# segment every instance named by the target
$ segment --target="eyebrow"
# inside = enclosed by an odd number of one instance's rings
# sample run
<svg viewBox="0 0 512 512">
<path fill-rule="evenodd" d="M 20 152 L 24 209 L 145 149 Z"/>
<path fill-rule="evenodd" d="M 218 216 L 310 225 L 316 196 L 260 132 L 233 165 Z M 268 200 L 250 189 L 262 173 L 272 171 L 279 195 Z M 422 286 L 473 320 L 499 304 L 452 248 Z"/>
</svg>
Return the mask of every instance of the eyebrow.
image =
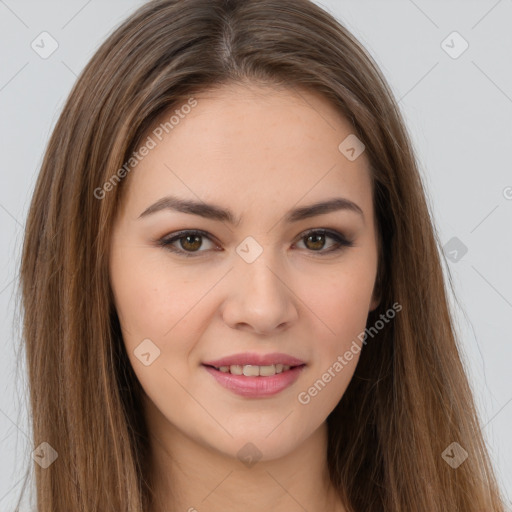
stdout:
<svg viewBox="0 0 512 512">
<path fill-rule="evenodd" d="M 166 210 L 170 210 L 200 216 L 209 219 L 217 221 L 227 222 L 233 225 L 238 225 L 241 219 L 233 214 L 229 209 L 225 209 L 216 205 L 170 196 L 167 196 L 160 199 L 142 212 L 138 218 L 142 218 L 159 211 Z M 323 214 L 341 210 L 351 211 L 361 215 L 364 221 L 364 214 L 361 208 L 354 202 L 346 198 L 338 197 L 290 210 L 284 217 L 285 222 L 292 223 Z"/>
</svg>

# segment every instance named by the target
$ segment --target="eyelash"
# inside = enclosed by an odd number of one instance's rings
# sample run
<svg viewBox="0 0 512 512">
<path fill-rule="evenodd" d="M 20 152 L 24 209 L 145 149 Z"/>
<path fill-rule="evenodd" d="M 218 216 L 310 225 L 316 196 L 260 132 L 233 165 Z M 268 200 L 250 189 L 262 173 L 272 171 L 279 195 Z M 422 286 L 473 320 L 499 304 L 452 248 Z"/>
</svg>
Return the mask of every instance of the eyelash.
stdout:
<svg viewBox="0 0 512 512">
<path fill-rule="evenodd" d="M 157 241 L 158 245 L 174 253 L 187 257 L 199 257 L 200 253 L 209 252 L 207 251 L 185 251 L 172 246 L 172 243 L 188 236 L 198 236 L 206 238 L 212 241 L 208 233 L 200 230 L 184 230 L 172 235 L 171 237 L 165 237 Z M 352 247 L 354 245 L 353 241 L 346 239 L 342 234 L 332 230 L 322 228 L 306 231 L 299 238 L 299 242 L 311 235 L 317 234 L 324 235 L 335 240 L 336 244 L 328 250 L 323 250 L 315 251 L 311 250 L 307 251 L 320 256 L 338 252 L 348 247 Z"/>
</svg>

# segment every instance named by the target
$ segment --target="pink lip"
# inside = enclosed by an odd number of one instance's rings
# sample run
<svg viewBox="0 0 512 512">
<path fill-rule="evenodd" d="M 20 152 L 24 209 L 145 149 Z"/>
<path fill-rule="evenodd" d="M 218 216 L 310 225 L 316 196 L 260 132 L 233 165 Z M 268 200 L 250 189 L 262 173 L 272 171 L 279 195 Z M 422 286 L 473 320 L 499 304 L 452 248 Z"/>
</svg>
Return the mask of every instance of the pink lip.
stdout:
<svg viewBox="0 0 512 512">
<path fill-rule="evenodd" d="M 296 366 L 305 365 L 304 361 L 283 353 L 258 354 L 256 353 L 239 353 L 228 356 L 221 359 L 203 362 L 204 365 L 213 366 L 219 368 L 222 366 L 241 365 L 241 366 L 246 365 L 265 366 L 275 364 L 280 364 L 292 366 Z"/>
<path fill-rule="evenodd" d="M 299 376 L 305 365 L 295 367 L 281 373 L 265 377 L 260 376 L 252 377 L 248 377 L 241 375 L 236 375 L 229 373 L 225 373 L 208 366 L 203 365 L 205 368 L 221 385 L 239 395 L 250 398 L 257 398 L 275 395 L 293 384 Z"/>
</svg>

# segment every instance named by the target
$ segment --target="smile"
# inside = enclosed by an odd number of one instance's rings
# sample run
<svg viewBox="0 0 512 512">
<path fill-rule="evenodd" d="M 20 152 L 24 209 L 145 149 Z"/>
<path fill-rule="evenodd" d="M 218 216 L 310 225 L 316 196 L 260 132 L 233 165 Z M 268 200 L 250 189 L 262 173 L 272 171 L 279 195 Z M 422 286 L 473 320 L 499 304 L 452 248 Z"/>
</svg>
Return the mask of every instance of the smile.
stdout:
<svg viewBox="0 0 512 512">
<path fill-rule="evenodd" d="M 220 385 L 236 394 L 249 398 L 256 398 L 272 396 L 282 391 L 292 385 L 297 379 L 305 367 L 305 364 L 293 366 L 279 364 L 262 366 L 250 365 L 236 365 L 217 367 L 202 364 L 202 366 L 210 373 Z"/>
<path fill-rule="evenodd" d="M 222 372 L 226 373 L 230 373 L 235 375 L 254 376 L 262 376 L 266 377 L 281 373 L 290 369 L 292 367 L 289 365 L 278 364 L 274 365 L 267 365 L 263 366 L 253 365 L 235 365 L 215 367 L 214 368 Z"/>
</svg>

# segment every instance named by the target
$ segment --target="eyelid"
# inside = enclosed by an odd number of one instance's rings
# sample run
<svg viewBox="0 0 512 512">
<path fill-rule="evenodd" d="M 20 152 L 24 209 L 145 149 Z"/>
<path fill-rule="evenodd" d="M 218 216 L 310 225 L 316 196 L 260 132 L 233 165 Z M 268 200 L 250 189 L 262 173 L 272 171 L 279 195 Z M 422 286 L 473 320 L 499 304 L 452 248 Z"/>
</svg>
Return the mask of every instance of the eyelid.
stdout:
<svg viewBox="0 0 512 512">
<path fill-rule="evenodd" d="M 335 242 L 334 249 L 324 249 L 317 251 L 306 251 L 315 256 L 321 257 L 330 254 L 334 254 L 354 245 L 354 241 L 350 238 L 336 229 L 319 227 L 321 228 L 310 228 L 300 233 L 292 244 L 302 241 L 307 236 L 311 234 L 321 234 L 333 239 Z M 201 257 L 201 253 L 208 253 L 212 250 L 185 251 L 171 246 L 173 243 L 188 235 L 197 236 L 208 239 L 211 243 L 216 243 L 215 238 L 208 232 L 198 229 L 186 229 L 171 233 L 155 241 L 160 246 L 176 254 L 186 257 Z"/>
<path fill-rule="evenodd" d="M 168 234 L 156 241 L 157 244 L 171 251 L 176 253 L 183 254 L 186 256 L 192 256 L 203 253 L 208 252 L 204 250 L 193 252 L 189 252 L 178 249 L 174 250 L 171 248 L 171 244 L 188 235 L 199 236 L 207 239 L 216 245 L 215 238 L 211 234 L 205 231 L 198 229 L 185 229 L 179 231 Z"/>
</svg>

